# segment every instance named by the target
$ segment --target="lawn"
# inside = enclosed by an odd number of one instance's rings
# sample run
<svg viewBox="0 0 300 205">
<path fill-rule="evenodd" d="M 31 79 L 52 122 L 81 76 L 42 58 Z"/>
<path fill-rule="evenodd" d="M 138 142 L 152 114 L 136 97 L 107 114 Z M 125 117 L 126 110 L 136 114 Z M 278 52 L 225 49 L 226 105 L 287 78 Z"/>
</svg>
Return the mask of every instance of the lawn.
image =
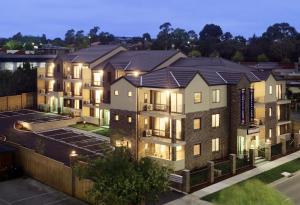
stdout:
<svg viewBox="0 0 300 205">
<path fill-rule="evenodd" d="M 108 137 L 110 137 L 110 129 L 105 127 L 100 127 L 102 128 L 99 128 L 95 131 L 93 131 L 94 133 Z"/>
<path fill-rule="evenodd" d="M 78 124 L 70 125 L 70 127 L 71 127 L 86 131 L 93 131 L 99 129 L 99 126 L 93 125 L 94 124 L 85 123 L 87 124 L 81 123 L 76 123 Z"/>
<path fill-rule="evenodd" d="M 222 190 L 206 196 L 201 199 L 212 202 L 213 201 L 217 200 L 221 194 L 229 189 L 234 188 L 240 186 L 242 186 L 247 182 L 254 180 L 258 180 L 266 184 L 269 184 L 283 177 L 281 174 L 283 172 L 288 172 L 293 173 L 300 170 L 300 158 L 297 159 L 279 166 L 268 171 L 264 172 L 249 179 L 241 182 L 237 184 Z"/>
</svg>

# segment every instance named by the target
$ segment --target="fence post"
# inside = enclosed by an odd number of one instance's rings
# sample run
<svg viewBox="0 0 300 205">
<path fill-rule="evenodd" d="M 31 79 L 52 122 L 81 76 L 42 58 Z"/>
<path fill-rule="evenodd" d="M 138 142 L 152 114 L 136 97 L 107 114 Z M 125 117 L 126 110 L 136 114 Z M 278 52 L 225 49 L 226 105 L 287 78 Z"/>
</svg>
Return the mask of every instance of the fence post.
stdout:
<svg viewBox="0 0 300 205">
<path fill-rule="evenodd" d="M 294 133 L 294 148 L 298 149 L 300 145 L 300 134 L 296 133 Z"/>
<path fill-rule="evenodd" d="M 182 181 L 183 185 L 183 190 L 181 191 L 188 193 L 190 193 L 190 170 L 185 169 L 184 171 L 183 169 L 183 183 Z"/>
<path fill-rule="evenodd" d="M 234 175 L 236 174 L 236 154 L 230 154 L 230 158 L 231 168 L 231 174 Z"/>
<path fill-rule="evenodd" d="M 255 164 L 255 149 L 254 148 L 250 148 L 249 153 L 250 157 L 248 158 L 250 158 L 250 162 L 251 166 L 253 166 L 254 168 Z"/>
<path fill-rule="evenodd" d="M 213 161 L 209 161 L 207 162 L 208 170 L 208 179 L 209 183 L 214 183 L 214 175 L 215 171 L 214 166 L 215 163 Z"/>
<path fill-rule="evenodd" d="M 69 156 L 71 170 L 71 174 L 72 180 L 71 178 L 72 184 L 72 194 L 73 198 L 75 195 L 76 183 L 75 179 L 76 180 L 75 174 L 73 168 L 77 160 L 78 154 L 77 155 L 76 151 L 72 151 Z"/>
<path fill-rule="evenodd" d="M 271 152 L 271 141 L 269 140 L 267 140 L 265 146 L 265 156 L 266 160 L 271 161 L 271 155 L 272 157 Z"/>
<path fill-rule="evenodd" d="M 280 140 L 282 144 L 281 149 L 281 153 L 282 155 L 286 155 L 286 139 L 282 138 Z"/>
</svg>

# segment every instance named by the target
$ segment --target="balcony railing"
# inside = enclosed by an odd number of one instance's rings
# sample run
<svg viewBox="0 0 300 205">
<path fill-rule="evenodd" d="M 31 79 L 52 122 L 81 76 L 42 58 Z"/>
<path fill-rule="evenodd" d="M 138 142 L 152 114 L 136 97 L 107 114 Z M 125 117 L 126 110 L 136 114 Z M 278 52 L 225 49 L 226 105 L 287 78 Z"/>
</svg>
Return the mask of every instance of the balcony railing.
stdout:
<svg viewBox="0 0 300 205">
<path fill-rule="evenodd" d="M 167 137 L 166 135 L 166 131 L 164 130 L 148 129 L 144 131 L 144 137 L 150 137 L 154 136 L 161 137 Z"/>
<path fill-rule="evenodd" d="M 156 111 L 163 112 L 178 113 L 182 113 L 184 112 L 183 108 L 185 107 L 183 105 L 177 106 L 172 106 L 170 107 L 169 105 L 165 104 L 149 104 L 147 103 L 142 105 L 143 111 Z"/>
</svg>

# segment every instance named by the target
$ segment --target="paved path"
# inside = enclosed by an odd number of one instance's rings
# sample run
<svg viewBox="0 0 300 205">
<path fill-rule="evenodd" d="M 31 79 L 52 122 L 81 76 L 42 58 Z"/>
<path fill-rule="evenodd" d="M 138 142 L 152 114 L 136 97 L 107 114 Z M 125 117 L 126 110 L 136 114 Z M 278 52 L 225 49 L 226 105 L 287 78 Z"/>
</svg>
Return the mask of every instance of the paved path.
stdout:
<svg viewBox="0 0 300 205">
<path fill-rule="evenodd" d="M 272 184 L 274 187 L 275 188 L 284 194 L 292 200 L 295 204 L 296 205 L 300 205 L 300 172 L 299 172 L 294 176 L 289 178 L 285 178 L 275 182 L 276 183 Z"/>
<path fill-rule="evenodd" d="M 180 199 L 168 203 L 165 205 L 186 205 L 203 204 L 203 205 L 207 204 L 207 202 L 199 200 L 201 198 L 205 196 L 216 192 L 233 185 L 250 178 L 261 173 L 269 170 L 276 167 L 293 160 L 299 158 L 300 158 L 300 151 L 291 154 L 283 157 L 276 160 L 258 165 L 258 167 L 243 173 L 230 178 L 212 185 L 200 190 L 186 196 Z"/>
</svg>

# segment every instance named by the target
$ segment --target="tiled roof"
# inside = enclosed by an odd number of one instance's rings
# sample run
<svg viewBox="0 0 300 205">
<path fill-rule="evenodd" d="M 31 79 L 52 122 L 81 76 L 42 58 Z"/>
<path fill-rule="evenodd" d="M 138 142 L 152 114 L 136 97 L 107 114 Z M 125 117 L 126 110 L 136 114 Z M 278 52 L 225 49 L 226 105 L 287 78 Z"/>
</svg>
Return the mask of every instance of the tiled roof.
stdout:
<svg viewBox="0 0 300 205">
<path fill-rule="evenodd" d="M 264 81 L 272 74 L 267 71 L 262 71 L 252 70 L 242 65 L 238 64 L 219 58 L 195 58 L 190 59 L 181 59 L 176 63 L 169 67 L 163 69 L 150 72 L 139 77 L 126 77 L 126 79 L 133 83 L 133 84 L 137 86 L 148 87 L 171 88 L 177 88 L 186 87 L 196 74 L 198 74 L 205 80 L 208 85 L 216 85 L 237 84 L 243 76 L 247 78 L 250 82 Z"/>
<path fill-rule="evenodd" d="M 96 45 L 98 46 L 94 46 L 84 49 L 82 49 L 76 52 L 69 54 L 65 55 L 63 58 L 63 60 L 73 62 L 87 63 L 91 63 L 102 57 L 119 47 L 119 45 Z"/>
<path fill-rule="evenodd" d="M 106 63 L 109 63 L 118 68 L 124 69 L 128 71 L 137 70 L 143 72 L 147 72 L 151 71 L 164 62 L 179 52 L 177 51 L 171 50 L 167 51 L 155 50 L 145 50 L 143 51 L 123 51 L 109 59 Z"/>
</svg>

